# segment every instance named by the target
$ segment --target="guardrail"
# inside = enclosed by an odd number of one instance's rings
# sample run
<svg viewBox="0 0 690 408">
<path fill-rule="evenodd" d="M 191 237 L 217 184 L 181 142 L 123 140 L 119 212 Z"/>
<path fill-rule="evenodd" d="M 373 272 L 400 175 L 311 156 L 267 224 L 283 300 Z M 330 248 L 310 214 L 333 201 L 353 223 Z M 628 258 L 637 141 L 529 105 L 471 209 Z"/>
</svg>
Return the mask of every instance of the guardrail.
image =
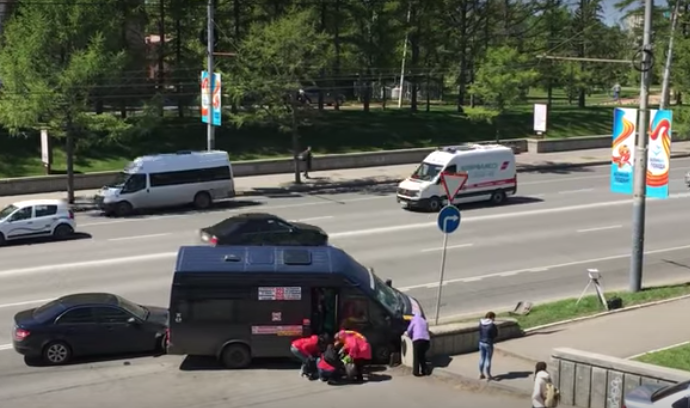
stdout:
<svg viewBox="0 0 690 408">
<path fill-rule="evenodd" d="M 418 163 L 435 148 L 417 148 L 384 151 L 316 156 L 313 160 L 313 171 L 411 164 Z M 610 146 L 612 136 L 592 136 L 563 139 L 519 139 L 502 141 L 501 143 L 514 149 L 517 153 L 524 152 L 536 152 L 540 153 L 586 149 Z M 0 179 L 0 196 L 6 196 L 66 191 L 66 175 L 53 175 L 21 178 Z M 238 177 L 290 173 L 294 171 L 294 164 L 292 159 L 280 159 L 245 161 L 233 163 L 234 175 Z M 97 189 L 111 182 L 118 172 L 102 172 L 75 175 L 75 190 L 81 190 Z M 489 141 L 479 143 L 494 143 Z"/>
<path fill-rule="evenodd" d="M 478 351 L 479 337 L 479 321 L 470 323 L 454 323 L 435 326 L 430 327 L 431 341 L 429 356 L 449 356 L 474 352 Z M 503 320 L 496 320 L 495 323 L 498 329 L 498 336 L 496 340 L 498 342 L 524 336 L 523 332 L 515 320 L 509 319 Z M 406 336 L 402 336 L 401 341 L 402 344 L 401 359 L 404 366 L 412 367 L 412 342 L 410 338 Z"/>
<path fill-rule="evenodd" d="M 566 348 L 553 349 L 551 361 L 548 368 L 554 383 L 560 391 L 562 405 L 575 406 L 583 408 L 622 408 L 625 393 L 643 384 L 653 384 L 670 385 L 690 379 L 690 372 L 665 368 L 653 365 Z"/>
</svg>

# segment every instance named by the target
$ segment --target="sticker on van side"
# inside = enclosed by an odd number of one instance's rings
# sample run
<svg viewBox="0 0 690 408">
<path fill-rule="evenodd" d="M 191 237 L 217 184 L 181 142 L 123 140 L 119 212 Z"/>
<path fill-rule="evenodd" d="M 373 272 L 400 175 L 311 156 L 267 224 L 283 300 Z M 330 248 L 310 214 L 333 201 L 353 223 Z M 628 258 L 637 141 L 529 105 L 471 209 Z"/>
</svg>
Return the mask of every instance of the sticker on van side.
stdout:
<svg viewBox="0 0 690 408">
<path fill-rule="evenodd" d="M 468 165 L 460 166 L 460 170 L 466 172 L 473 178 L 487 178 L 495 176 L 496 172 L 499 168 L 499 164 L 496 162 L 490 162 L 488 163 L 470 164 Z M 507 169 L 510 163 L 509 161 L 504 161 L 500 166 L 500 170 L 502 171 Z"/>
<path fill-rule="evenodd" d="M 263 301 L 263 300 L 272 301 L 280 301 L 301 300 L 301 287 L 258 287 L 258 300 Z"/>
<path fill-rule="evenodd" d="M 303 335 L 303 327 L 298 325 L 280 325 L 276 326 L 252 326 L 252 335 L 266 335 L 289 336 L 299 336 Z"/>
</svg>

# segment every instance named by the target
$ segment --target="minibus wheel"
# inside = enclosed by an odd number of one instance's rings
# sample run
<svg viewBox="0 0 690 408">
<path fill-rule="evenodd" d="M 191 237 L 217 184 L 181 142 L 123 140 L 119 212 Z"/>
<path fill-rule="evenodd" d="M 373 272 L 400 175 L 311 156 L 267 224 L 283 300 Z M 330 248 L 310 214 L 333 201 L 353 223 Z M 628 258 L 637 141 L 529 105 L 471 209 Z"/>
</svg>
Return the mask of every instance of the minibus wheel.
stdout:
<svg viewBox="0 0 690 408">
<path fill-rule="evenodd" d="M 212 204 L 212 200 L 210 195 L 206 192 L 200 192 L 195 195 L 193 204 L 196 209 L 200 210 L 204 210 L 209 208 Z"/>
<path fill-rule="evenodd" d="M 131 214 L 133 210 L 133 209 L 132 205 L 128 202 L 127 201 L 123 201 L 116 204 L 115 213 L 118 217 L 123 217 Z"/>
<path fill-rule="evenodd" d="M 225 346 L 221 354 L 221 361 L 224 366 L 229 369 L 238 369 L 245 368 L 251 364 L 251 353 L 249 347 L 243 344 L 236 343 Z"/>
<path fill-rule="evenodd" d="M 429 199 L 428 206 L 429 210 L 433 212 L 437 212 L 441 210 L 442 203 L 441 199 L 438 197 L 434 196 Z"/>
<path fill-rule="evenodd" d="M 497 205 L 503 204 L 505 201 L 507 197 L 505 191 L 501 190 L 497 190 L 492 193 L 492 194 L 490 199 L 492 204 Z"/>
</svg>

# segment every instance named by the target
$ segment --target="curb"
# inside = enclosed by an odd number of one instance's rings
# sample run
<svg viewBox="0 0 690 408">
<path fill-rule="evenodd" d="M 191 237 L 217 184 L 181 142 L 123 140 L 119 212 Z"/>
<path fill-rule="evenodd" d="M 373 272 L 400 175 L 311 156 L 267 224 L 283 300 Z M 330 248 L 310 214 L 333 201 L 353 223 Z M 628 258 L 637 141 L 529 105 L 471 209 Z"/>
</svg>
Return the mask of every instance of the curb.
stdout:
<svg viewBox="0 0 690 408">
<path fill-rule="evenodd" d="M 690 299 L 690 294 L 670 298 L 631 306 L 586 316 L 576 318 L 542 325 L 523 330 L 526 337 L 533 333 L 537 332 L 541 330 L 579 322 L 585 321 L 618 313 L 622 313 L 626 312 L 673 302 L 688 299 Z"/>
<path fill-rule="evenodd" d="M 503 395 L 523 398 L 531 396 L 531 392 L 515 387 L 503 384 L 499 382 L 489 382 L 485 380 L 474 379 L 457 373 L 452 372 L 444 368 L 438 367 L 434 367 L 430 378 L 446 382 L 450 382 L 454 385 L 462 387 L 465 391 L 482 393 L 483 392 L 499 393 Z M 396 371 L 405 375 L 411 375 L 412 371 L 410 367 L 401 365 L 395 368 Z"/>
</svg>

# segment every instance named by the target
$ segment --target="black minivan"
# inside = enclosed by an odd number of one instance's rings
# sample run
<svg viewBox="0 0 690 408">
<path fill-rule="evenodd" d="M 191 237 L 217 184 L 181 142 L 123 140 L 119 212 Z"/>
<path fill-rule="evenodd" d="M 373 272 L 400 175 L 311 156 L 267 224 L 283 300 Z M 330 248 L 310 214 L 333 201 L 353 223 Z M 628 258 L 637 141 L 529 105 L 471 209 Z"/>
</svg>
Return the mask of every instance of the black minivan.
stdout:
<svg viewBox="0 0 690 408">
<path fill-rule="evenodd" d="M 376 276 L 373 271 L 361 265 L 343 250 L 333 247 L 237 246 L 214 247 L 200 246 L 186 246 L 179 249 L 172 285 L 169 312 L 168 354 L 217 357 L 227 368 L 244 368 L 251 364 L 252 358 L 290 357 L 290 343 L 296 338 L 313 334 L 334 333 L 341 329 L 355 330 L 366 336 L 372 346 L 374 358 L 377 362 L 387 363 L 391 352 L 400 348 L 400 338 L 414 312 L 423 313 L 417 301 L 394 288 Z"/>
</svg>

